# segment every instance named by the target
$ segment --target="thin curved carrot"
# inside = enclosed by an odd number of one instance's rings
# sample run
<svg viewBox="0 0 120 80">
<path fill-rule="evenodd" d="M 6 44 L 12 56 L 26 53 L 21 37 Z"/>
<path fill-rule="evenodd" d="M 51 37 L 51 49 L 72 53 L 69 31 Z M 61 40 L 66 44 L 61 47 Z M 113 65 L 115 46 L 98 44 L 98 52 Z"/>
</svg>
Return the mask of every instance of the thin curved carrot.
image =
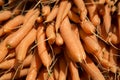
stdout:
<svg viewBox="0 0 120 80">
<path fill-rule="evenodd" d="M 41 60 L 44 66 L 48 69 L 51 63 L 51 59 L 48 53 L 45 40 L 46 35 L 45 34 L 45 30 L 44 32 L 45 28 L 43 25 L 44 24 L 40 24 L 37 30 L 37 40 L 38 44 L 37 42 L 38 47 L 37 45 L 38 51 L 38 53 Z"/>
<path fill-rule="evenodd" d="M 42 16 L 48 16 L 50 13 L 50 6 L 48 5 L 44 6 L 42 6 Z"/>
<path fill-rule="evenodd" d="M 11 20 L 8 21 L 3 27 L 4 33 L 7 33 L 13 30 L 14 29 L 16 29 L 14 28 L 22 24 L 24 20 L 24 17 L 21 15 L 19 15 L 17 16 Z"/>
<path fill-rule="evenodd" d="M 36 29 L 33 28 L 23 39 L 16 48 L 16 58 L 18 61 L 18 63 L 22 63 L 26 56 L 28 49 L 33 42 L 35 41 L 37 32 Z"/>
<path fill-rule="evenodd" d="M 33 14 L 28 21 L 22 25 L 20 29 L 15 32 L 16 33 L 10 34 L 13 36 L 7 41 L 7 45 L 6 46 L 10 48 L 15 48 L 20 42 L 28 33 L 32 28 L 39 14 L 40 13 L 38 9 L 34 12 L 34 16 Z"/>
</svg>

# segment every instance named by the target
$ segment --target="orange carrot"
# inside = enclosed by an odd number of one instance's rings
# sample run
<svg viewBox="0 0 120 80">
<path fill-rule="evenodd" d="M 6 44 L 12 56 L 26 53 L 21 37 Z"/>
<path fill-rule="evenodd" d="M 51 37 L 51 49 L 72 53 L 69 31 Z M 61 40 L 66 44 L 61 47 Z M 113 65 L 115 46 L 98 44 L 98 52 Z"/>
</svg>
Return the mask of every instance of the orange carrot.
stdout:
<svg viewBox="0 0 120 80">
<path fill-rule="evenodd" d="M 81 28 L 85 31 L 83 32 L 86 32 L 88 34 L 93 34 L 95 31 L 95 26 L 88 20 L 86 19 L 80 23 Z"/>
<path fill-rule="evenodd" d="M 39 16 L 36 21 L 38 22 L 36 23 L 40 23 L 44 21 L 43 20 L 42 16 Z"/>
<path fill-rule="evenodd" d="M 62 49 L 62 47 L 57 45 L 53 45 L 53 50 L 55 54 L 56 55 L 61 53 Z"/>
<path fill-rule="evenodd" d="M 17 16 L 11 20 L 10 20 L 3 26 L 4 32 L 5 33 L 7 33 L 14 29 L 16 29 L 14 28 L 22 24 L 24 20 L 24 17 L 21 15 L 19 15 Z"/>
<path fill-rule="evenodd" d="M 0 69 L 8 69 L 13 68 L 16 64 L 16 62 L 17 64 L 16 59 L 12 58 L 13 59 L 6 60 L 0 63 Z M 27 56 L 23 62 L 23 67 L 25 67 L 29 66 L 32 60 L 33 55 L 31 54 Z"/>
<path fill-rule="evenodd" d="M 36 33 L 38 32 L 34 29 L 32 29 L 25 37 L 19 44 L 16 49 L 16 58 L 18 61 L 18 63 L 22 63 L 26 56 L 28 49 L 33 42 L 34 42 L 36 38 Z"/>
<path fill-rule="evenodd" d="M 102 74 L 98 68 L 91 59 L 87 56 L 86 58 L 86 62 L 85 63 L 81 63 L 82 68 L 90 75 L 93 80 L 105 80 L 104 76 Z"/>
<path fill-rule="evenodd" d="M 60 46 L 63 45 L 64 42 L 62 37 L 60 33 L 56 33 L 56 40 L 55 41 L 56 45 Z"/>
<path fill-rule="evenodd" d="M 80 14 L 80 12 L 79 12 L 77 7 L 76 6 L 72 6 L 71 10 L 73 10 L 71 11 L 77 14 Z"/>
<path fill-rule="evenodd" d="M 0 78 L 0 80 L 11 80 L 14 75 L 15 72 L 8 72 L 10 73 L 3 74 Z M 28 68 L 24 68 L 26 69 L 22 69 L 19 74 L 19 75 L 16 76 L 16 79 L 27 75 L 28 73 Z"/>
<path fill-rule="evenodd" d="M 79 73 L 77 67 L 76 67 L 74 62 L 70 61 L 69 66 L 69 68 L 72 80 L 80 80 Z"/>
<path fill-rule="evenodd" d="M 15 32 L 16 33 L 11 34 L 12 36 L 7 42 L 7 46 L 9 46 L 11 48 L 15 48 L 20 42 L 28 33 L 32 28 L 39 14 L 39 10 L 38 10 L 34 13 L 35 14 L 31 16 L 31 18 L 26 22 L 28 23 L 23 24 L 20 29 Z"/>
<path fill-rule="evenodd" d="M 78 62 L 82 62 L 84 60 L 86 56 L 82 45 L 81 42 L 77 37 L 77 35 L 76 37 L 73 31 L 72 31 L 70 22 L 69 21 L 68 17 L 66 17 L 63 21 L 60 27 L 60 32 L 62 37 L 69 52 L 69 54 L 68 54 L 73 61 Z"/>
<path fill-rule="evenodd" d="M 46 18 L 45 22 L 50 22 L 54 20 L 57 15 L 58 11 L 58 6 L 55 6 L 51 11 L 50 13 Z"/>
<path fill-rule="evenodd" d="M 69 16 L 70 20 L 76 23 L 80 23 L 80 21 L 79 16 L 72 11 L 69 11 L 68 14 L 68 18 Z"/>
<path fill-rule="evenodd" d="M 89 50 L 90 50 L 95 53 L 99 51 L 100 49 L 100 47 L 98 43 L 97 37 L 94 35 L 89 35 L 87 34 L 82 30 L 80 28 L 79 32 L 81 33 L 79 33 L 81 38 L 85 44 L 87 48 L 88 46 Z"/>
<path fill-rule="evenodd" d="M 71 2 L 68 2 L 64 11 L 62 18 L 62 20 L 67 16 L 69 11 L 70 11 L 72 5 Z"/>
<path fill-rule="evenodd" d="M 74 2 L 78 9 L 80 13 L 80 18 L 83 22 L 87 16 L 87 9 L 86 8 L 83 0 L 71 0 Z"/>
<path fill-rule="evenodd" d="M 7 10 L 6 10 L 0 13 L 0 22 L 7 20 L 12 16 L 12 12 Z"/>
<path fill-rule="evenodd" d="M 66 62 L 64 58 L 62 56 L 59 60 L 59 70 L 60 68 L 59 79 L 57 80 L 66 80 L 67 76 L 67 71 L 68 67 Z"/>
<path fill-rule="evenodd" d="M 105 26 L 105 29 L 107 33 L 110 31 L 111 25 L 111 17 L 110 13 L 111 11 L 109 7 L 109 5 L 105 5 L 105 12 L 103 18 L 103 22 Z"/>
<path fill-rule="evenodd" d="M 55 36 L 55 31 L 54 22 L 53 24 L 49 24 L 46 29 L 46 35 L 48 39 L 48 43 L 51 44 L 53 44 L 55 42 L 56 34 Z"/>
<path fill-rule="evenodd" d="M 64 7 L 65 9 L 68 2 L 67 0 L 62 0 L 60 3 L 60 4 L 57 15 L 56 20 L 55 27 L 55 31 L 58 32 L 58 30 L 62 21 L 63 14 L 64 12 Z"/>
<path fill-rule="evenodd" d="M 0 28 L 0 38 L 4 33 L 4 32 L 3 28 Z"/>
<path fill-rule="evenodd" d="M 51 63 L 51 59 L 49 55 L 46 47 L 45 36 L 46 36 L 44 30 L 45 29 L 42 23 L 41 25 L 39 25 L 37 32 L 37 39 L 38 45 L 37 43 L 38 47 L 37 45 L 38 49 L 38 53 L 41 60 L 44 66 L 48 69 Z"/>
<path fill-rule="evenodd" d="M 42 6 L 42 15 L 44 16 L 48 16 L 50 13 L 50 6 L 46 5 L 47 6 Z"/>
<path fill-rule="evenodd" d="M 11 51 L 9 51 L 7 56 L 6 56 L 4 60 L 7 60 L 15 57 L 15 51 L 13 50 Z"/>
<path fill-rule="evenodd" d="M 32 60 L 33 60 L 30 67 L 29 71 L 27 75 L 26 80 L 35 80 L 37 76 L 38 71 L 42 65 L 42 63 L 40 59 L 38 54 L 36 53 L 38 52 L 34 53 L 34 56 Z"/>
</svg>

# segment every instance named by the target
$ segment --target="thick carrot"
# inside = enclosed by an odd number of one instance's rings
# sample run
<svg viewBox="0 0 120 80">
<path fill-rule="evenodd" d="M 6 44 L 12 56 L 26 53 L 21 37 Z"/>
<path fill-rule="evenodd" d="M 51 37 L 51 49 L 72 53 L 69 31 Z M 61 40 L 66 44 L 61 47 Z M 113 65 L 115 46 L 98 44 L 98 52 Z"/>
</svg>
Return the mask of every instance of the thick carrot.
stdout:
<svg viewBox="0 0 120 80">
<path fill-rule="evenodd" d="M 67 0 L 62 0 L 60 3 L 60 4 L 57 15 L 56 20 L 55 27 L 55 31 L 58 32 L 58 30 L 63 19 L 62 19 L 64 11 L 64 7 L 65 9 L 68 2 Z"/>
<path fill-rule="evenodd" d="M 11 80 L 14 75 L 15 72 L 8 72 L 10 73 L 3 74 L 0 78 L 0 80 Z M 19 74 L 19 75 L 16 76 L 16 80 L 18 78 L 20 78 L 27 75 L 28 73 L 28 68 L 24 68 L 26 69 L 22 69 Z"/>
<path fill-rule="evenodd" d="M 59 70 L 60 68 L 59 79 L 57 80 L 66 80 L 67 76 L 67 71 L 68 67 L 66 62 L 64 58 L 62 56 L 59 60 Z"/>
<path fill-rule="evenodd" d="M 44 6 L 42 6 L 42 15 L 44 16 L 48 16 L 50 13 L 50 6 L 48 5 Z"/>
<path fill-rule="evenodd" d="M 60 33 L 56 33 L 56 37 L 55 41 L 56 45 L 60 46 L 64 44 L 63 38 L 62 37 Z"/>
<path fill-rule="evenodd" d="M 7 20 L 12 16 L 12 12 L 7 10 L 6 10 L 0 13 L 0 22 Z"/>
<path fill-rule="evenodd" d="M 110 31 L 111 25 L 111 17 L 110 13 L 111 11 L 109 7 L 109 5 L 105 5 L 104 9 L 105 7 L 105 11 L 103 17 L 103 22 L 105 26 L 105 29 L 107 33 Z"/>
<path fill-rule="evenodd" d="M 83 0 L 71 0 L 74 2 L 78 9 L 80 13 L 80 18 L 83 22 L 87 16 L 87 9 L 86 8 Z"/>
<path fill-rule="evenodd" d="M 56 38 L 55 31 L 54 22 L 53 24 L 49 24 L 46 29 L 46 35 L 48 39 L 48 43 L 51 44 L 53 44 L 54 43 Z"/>
<path fill-rule="evenodd" d="M 45 22 L 50 22 L 54 20 L 57 15 L 58 11 L 58 6 L 56 6 L 53 8 L 52 9 L 50 13 L 46 18 Z"/>
<path fill-rule="evenodd" d="M 70 10 L 68 13 L 68 18 L 69 16 L 70 20 L 76 23 L 80 23 L 80 21 L 79 16 L 72 11 Z"/>
<path fill-rule="evenodd" d="M 68 56 L 69 54 L 70 56 L 70 57 L 73 61 L 77 62 L 81 62 L 85 59 L 86 55 L 80 40 L 76 37 L 78 36 L 75 36 L 74 32 L 72 31 L 70 22 L 69 21 L 68 17 L 66 17 L 63 21 L 60 27 L 60 32 L 62 37 L 69 52 Z"/>
<path fill-rule="evenodd" d="M 37 52 L 35 53 L 34 54 L 34 58 L 33 56 L 32 62 L 30 66 L 29 71 L 27 75 L 26 80 L 36 80 L 37 74 L 42 65 L 42 63 Z"/>
<path fill-rule="evenodd" d="M 37 32 L 36 29 L 32 29 L 25 37 L 24 39 L 23 37 L 23 39 L 16 48 L 16 58 L 18 61 L 18 63 L 22 63 L 26 56 L 28 49 L 33 42 L 35 41 Z"/>
<path fill-rule="evenodd" d="M 37 39 L 38 45 L 37 43 L 38 47 L 37 45 L 38 49 L 38 53 L 41 60 L 44 66 L 48 69 L 51 63 L 51 59 L 48 53 L 46 45 L 45 38 L 46 36 L 44 30 L 45 28 L 42 23 L 41 25 L 39 25 L 37 32 Z"/>
<path fill-rule="evenodd" d="M 97 37 L 94 35 L 89 35 L 85 33 L 81 28 L 79 31 L 80 36 L 84 43 L 85 43 L 86 47 L 90 48 L 88 49 L 95 53 L 99 51 L 100 49 L 100 47 L 98 43 Z"/>
<path fill-rule="evenodd" d="M 82 63 L 80 64 L 85 71 L 90 75 L 93 80 L 105 80 L 104 76 L 102 74 L 98 68 L 91 59 L 87 56 L 85 62 L 86 63 Z"/>
<path fill-rule="evenodd" d="M 16 28 L 17 26 L 21 25 L 24 21 L 24 17 L 21 15 L 19 15 L 17 16 L 11 20 L 10 20 L 3 26 L 4 32 L 4 33 L 8 33 L 9 32 Z"/>
<path fill-rule="evenodd" d="M 77 67 L 76 67 L 74 62 L 70 61 L 69 66 L 69 68 L 72 80 L 80 80 L 79 73 Z"/>
<path fill-rule="evenodd" d="M 13 59 L 6 60 L 0 63 L 0 69 L 8 69 L 13 68 L 16 64 L 16 62 L 17 64 L 16 59 L 12 58 Z M 32 60 L 33 55 L 31 54 L 27 56 L 23 62 L 23 67 L 25 67 L 29 66 Z"/>
<path fill-rule="evenodd" d="M 10 48 L 15 48 L 20 42 L 28 33 L 32 28 L 39 14 L 40 13 L 38 9 L 37 10 L 34 14 L 35 15 L 32 15 L 28 21 L 24 24 L 22 25 L 20 29 L 15 32 L 16 33 L 10 34 L 13 36 L 7 41 L 7 45 L 5 46 L 10 46 Z"/>
</svg>

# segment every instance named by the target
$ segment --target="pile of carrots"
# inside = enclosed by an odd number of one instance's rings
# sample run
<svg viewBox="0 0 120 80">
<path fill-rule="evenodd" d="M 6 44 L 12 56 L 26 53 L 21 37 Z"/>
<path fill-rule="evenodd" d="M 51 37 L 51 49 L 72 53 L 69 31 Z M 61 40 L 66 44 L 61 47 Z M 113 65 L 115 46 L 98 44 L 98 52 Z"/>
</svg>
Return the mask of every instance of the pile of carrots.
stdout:
<svg viewBox="0 0 120 80">
<path fill-rule="evenodd" d="M 120 80 L 120 53 L 119 55 L 120 49 L 120 0 L 0 0 L 0 58 L 0 80 Z"/>
</svg>

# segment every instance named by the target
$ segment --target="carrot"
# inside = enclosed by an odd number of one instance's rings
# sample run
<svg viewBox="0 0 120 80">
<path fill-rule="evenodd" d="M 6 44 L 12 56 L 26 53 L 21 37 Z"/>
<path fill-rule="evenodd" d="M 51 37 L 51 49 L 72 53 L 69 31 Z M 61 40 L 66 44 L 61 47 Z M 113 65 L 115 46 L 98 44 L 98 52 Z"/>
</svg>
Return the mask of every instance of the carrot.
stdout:
<svg viewBox="0 0 120 80">
<path fill-rule="evenodd" d="M 42 64 L 42 63 L 37 52 L 33 54 L 35 55 L 34 56 L 32 60 L 33 60 L 31 64 L 27 75 L 26 80 L 35 80 L 37 76 L 38 70 L 41 68 Z"/>
<path fill-rule="evenodd" d="M 80 21 L 79 16 L 72 11 L 70 10 L 68 13 L 68 18 L 69 16 L 70 20 L 76 23 L 80 23 Z"/>
<path fill-rule="evenodd" d="M 81 28 L 83 29 L 85 33 L 89 34 L 93 34 L 95 31 L 95 26 L 88 20 L 86 19 L 80 23 Z"/>
<path fill-rule="evenodd" d="M 20 42 L 28 33 L 32 28 L 39 14 L 39 10 L 37 10 L 34 14 L 27 22 L 28 23 L 23 24 L 20 29 L 15 32 L 16 33 L 11 34 L 12 36 L 7 42 L 7 46 L 10 46 L 10 48 L 15 48 Z"/>
<path fill-rule="evenodd" d="M 42 15 L 44 16 L 48 16 L 50 13 L 50 6 L 46 5 L 47 6 L 42 6 Z"/>
<path fill-rule="evenodd" d="M 65 9 L 68 2 L 67 0 L 64 0 L 60 2 L 60 4 L 57 15 L 56 19 L 55 28 L 56 33 L 57 33 L 59 28 L 62 21 L 63 13 L 66 13 L 64 11 L 64 7 Z"/>
<path fill-rule="evenodd" d="M 110 55 L 107 49 L 105 48 L 104 47 L 103 54 L 103 59 L 107 60 L 108 61 L 109 61 L 109 57 Z"/>
<path fill-rule="evenodd" d="M 119 42 L 118 37 L 115 33 L 109 32 L 108 35 L 107 41 L 112 43 L 113 44 L 118 44 Z"/>
<path fill-rule="evenodd" d="M 71 24 L 71 28 L 77 37 L 80 38 L 79 34 L 79 30 L 77 25 L 75 24 Z"/>
<path fill-rule="evenodd" d="M 103 22 L 105 26 L 105 29 L 107 33 L 110 31 L 111 25 L 111 17 L 110 13 L 111 11 L 109 7 L 109 5 L 105 5 L 105 12 L 103 16 Z"/>
<path fill-rule="evenodd" d="M 67 71 L 68 67 L 66 62 L 64 58 L 62 56 L 59 60 L 59 70 L 60 68 L 59 79 L 57 80 L 66 80 L 67 76 Z"/>
<path fill-rule="evenodd" d="M 69 54 L 68 54 L 73 61 L 78 62 L 82 62 L 85 58 L 86 57 L 85 52 L 81 43 L 81 42 L 77 37 L 77 35 L 76 37 L 73 31 L 72 31 L 70 22 L 69 21 L 68 17 L 66 17 L 63 21 L 60 27 L 60 32 L 62 37 L 69 52 Z"/>
<path fill-rule="evenodd" d="M 86 61 L 87 62 L 83 63 L 80 64 L 84 70 L 88 73 L 93 80 L 105 80 L 104 76 L 102 74 L 98 68 L 91 59 L 87 56 L 86 59 Z"/>
<path fill-rule="evenodd" d="M 58 80 L 59 76 L 59 70 L 60 72 L 59 68 L 59 64 L 58 63 L 60 62 L 57 61 L 54 67 L 53 72 L 55 80 Z"/>
<path fill-rule="evenodd" d="M 46 18 L 45 22 L 50 22 L 54 20 L 57 15 L 58 11 L 58 6 L 54 6 L 56 7 L 53 7 L 50 13 Z"/>
<path fill-rule="evenodd" d="M 90 19 L 94 26 L 98 26 L 100 23 L 100 19 L 97 12 L 97 8 L 96 3 L 95 5 L 93 0 L 88 1 L 92 4 L 88 5 L 87 6 L 87 7 Z"/>
<path fill-rule="evenodd" d="M 7 60 L 15 57 L 15 51 L 13 50 L 14 51 L 9 51 L 7 56 L 6 56 L 4 60 Z"/>
<path fill-rule="evenodd" d="M 12 58 L 13 59 L 6 60 L 0 63 L 0 69 L 9 69 L 13 68 L 16 64 L 16 62 L 17 64 L 16 59 Z M 23 67 L 25 67 L 29 66 L 32 60 L 33 55 L 31 54 L 27 56 L 23 62 Z"/>
<path fill-rule="evenodd" d="M 0 80 L 11 80 L 14 75 L 14 72 L 8 72 L 10 73 L 3 74 L 0 78 Z M 27 75 L 28 73 L 28 68 L 24 68 L 26 69 L 22 69 L 19 74 L 19 75 L 16 76 L 16 80 L 18 78 L 20 78 Z"/>
<path fill-rule="evenodd" d="M 60 46 L 64 44 L 63 38 L 62 37 L 60 33 L 56 33 L 56 37 L 55 41 L 56 45 Z"/>
<path fill-rule="evenodd" d="M 19 44 L 16 48 L 16 58 L 18 61 L 18 63 L 24 62 L 22 61 L 25 59 L 28 49 L 30 46 L 35 40 L 36 39 L 36 35 L 37 31 L 34 29 L 32 29 L 25 37 Z"/>
<path fill-rule="evenodd" d="M 72 80 L 80 80 L 79 73 L 77 67 L 76 67 L 74 62 L 70 61 L 69 66 L 69 68 Z"/>
<path fill-rule="evenodd" d="M 10 35 L 6 37 L 5 40 L 0 43 L 0 56 L 1 54 L 0 58 L 0 62 L 5 58 L 8 53 L 8 50 L 6 46 L 7 41 L 13 36 Z"/>
<path fill-rule="evenodd" d="M 51 63 L 51 59 L 48 53 L 45 40 L 46 35 L 45 34 L 44 29 L 45 29 L 43 25 L 41 25 L 43 24 L 39 25 L 37 32 L 37 37 L 38 47 L 37 45 L 38 49 L 38 53 L 41 60 L 44 66 L 48 69 Z"/>
<path fill-rule="evenodd" d="M 83 22 L 87 16 L 87 9 L 86 8 L 83 0 L 72 0 L 77 7 L 80 13 L 80 18 Z"/>
<path fill-rule="evenodd" d="M 7 10 L 3 11 L 0 13 L 0 22 L 7 20 L 12 16 L 12 12 Z"/>
<path fill-rule="evenodd" d="M 22 24 L 24 20 L 24 17 L 21 15 L 19 15 L 17 16 L 11 20 L 10 20 L 3 26 L 4 32 L 5 33 L 7 33 L 11 31 L 17 27 L 18 26 Z"/>
<path fill-rule="evenodd" d="M 97 37 L 94 35 L 89 35 L 87 34 L 82 30 L 80 28 L 79 32 L 80 36 L 84 43 L 85 43 L 86 47 L 90 48 L 88 49 L 95 53 L 99 51 L 100 49 L 100 47 L 98 43 Z"/>
<path fill-rule="evenodd" d="M 62 20 L 67 16 L 72 6 L 71 2 L 68 2 L 64 11 L 62 18 Z"/>
<path fill-rule="evenodd" d="M 48 43 L 51 44 L 53 44 L 55 41 L 56 35 L 55 34 L 55 30 L 54 23 L 52 23 L 48 25 L 46 29 L 46 35 L 48 39 Z"/>
</svg>

